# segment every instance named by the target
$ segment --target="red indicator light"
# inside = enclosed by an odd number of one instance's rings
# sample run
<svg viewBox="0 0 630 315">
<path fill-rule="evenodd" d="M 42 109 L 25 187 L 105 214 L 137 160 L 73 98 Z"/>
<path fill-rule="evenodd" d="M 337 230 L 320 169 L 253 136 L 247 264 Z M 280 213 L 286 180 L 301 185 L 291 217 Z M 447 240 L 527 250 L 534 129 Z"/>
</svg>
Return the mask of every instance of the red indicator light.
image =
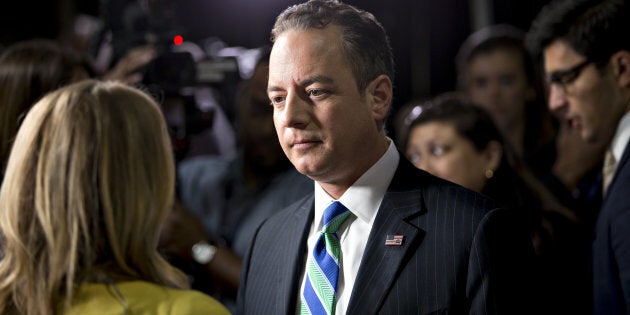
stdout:
<svg viewBox="0 0 630 315">
<path fill-rule="evenodd" d="M 179 35 L 175 35 L 173 39 L 173 43 L 176 45 L 181 45 L 183 42 L 183 37 Z"/>
</svg>

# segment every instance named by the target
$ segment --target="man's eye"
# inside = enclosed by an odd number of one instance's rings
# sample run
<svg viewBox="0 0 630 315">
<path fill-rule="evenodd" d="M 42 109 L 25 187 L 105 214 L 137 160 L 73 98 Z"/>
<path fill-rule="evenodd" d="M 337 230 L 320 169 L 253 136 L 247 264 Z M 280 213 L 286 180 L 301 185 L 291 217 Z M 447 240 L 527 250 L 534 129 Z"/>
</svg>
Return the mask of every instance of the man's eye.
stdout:
<svg viewBox="0 0 630 315">
<path fill-rule="evenodd" d="M 559 83 L 567 85 L 572 83 L 578 77 L 579 73 L 570 72 L 558 77 L 558 79 Z"/>
<path fill-rule="evenodd" d="M 283 97 L 279 96 L 273 96 L 275 97 L 270 97 L 270 105 L 278 104 L 282 102 L 284 99 Z"/>
<path fill-rule="evenodd" d="M 326 91 L 322 89 L 310 89 L 312 90 L 308 90 L 307 93 L 309 96 L 314 97 L 322 96 L 322 95 L 326 94 Z"/>
</svg>

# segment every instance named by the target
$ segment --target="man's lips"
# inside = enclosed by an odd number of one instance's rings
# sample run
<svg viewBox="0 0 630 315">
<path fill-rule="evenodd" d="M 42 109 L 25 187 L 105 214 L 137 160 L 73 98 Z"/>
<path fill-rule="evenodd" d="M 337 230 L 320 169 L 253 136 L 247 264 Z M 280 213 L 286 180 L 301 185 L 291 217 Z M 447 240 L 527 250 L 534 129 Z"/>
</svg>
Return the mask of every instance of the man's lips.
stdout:
<svg viewBox="0 0 630 315">
<path fill-rule="evenodd" d="M 581 125 L 580 120 L 578 117 L 574 116 L 567 116 L 566 115 L 565 120 L 569 126 L 570 126 L 573 128 L 579 127 Z"/>
<path fill-rule="evenodd" d="M 321 141 L 314 139 L 299 139 L 291 141 L 291 147 L 296 149 L 309 148 L 321 143 Z"/>
</svg>

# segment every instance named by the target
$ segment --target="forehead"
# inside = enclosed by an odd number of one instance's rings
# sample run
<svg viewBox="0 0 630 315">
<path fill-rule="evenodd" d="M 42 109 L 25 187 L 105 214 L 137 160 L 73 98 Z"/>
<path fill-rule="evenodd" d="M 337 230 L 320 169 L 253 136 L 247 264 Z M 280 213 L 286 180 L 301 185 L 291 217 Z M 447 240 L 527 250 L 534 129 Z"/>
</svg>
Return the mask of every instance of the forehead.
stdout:
<svg viewBox="0 0 630 315">
<path fill-rule="evenodd" d="M 560 39 L 553 42 L 543 50 L 544 64 L 544 69 L 546 73 L 561 70 L 565 70 L 584 60 L 584 56 L 578 53 L 566 42 Z"/>
<path fill-rule="evenodd" d="M 450 138 L 459 137 L 454 127 L 453 123 L 439 120 L 435 120 L 422 123 L 413 127 L 412 132 L 413 137 L 419 139 L 423 139 L 430 140 L 436 138 Z"/>
<path fill-rule="evenodd" d="M 468 63 L 469 70 L 476 71 L 488 71 L 509 69 L 512 70 L 524 70 L 524 67 L 521 54 L 515 50 L 502 49 L 498 49 L 475 55 Z"/>
<path fill-rule="evenodd" d="M 277 80 L 277 74 L 286 74 L 289 70 L 293 76 L 312 74 L 313 72 L 336 68 L 338 70 L 349 67 L 341 46 L 341 33 L 337 26 L 328 26 L 322 29 L 316 29 L 298 30 L 294 29 L 286 31 L 279 35 L 274 44 L 271 52 L 269 69 L 270 73 L 270 81 L 274 76 Z"/>
</svg>

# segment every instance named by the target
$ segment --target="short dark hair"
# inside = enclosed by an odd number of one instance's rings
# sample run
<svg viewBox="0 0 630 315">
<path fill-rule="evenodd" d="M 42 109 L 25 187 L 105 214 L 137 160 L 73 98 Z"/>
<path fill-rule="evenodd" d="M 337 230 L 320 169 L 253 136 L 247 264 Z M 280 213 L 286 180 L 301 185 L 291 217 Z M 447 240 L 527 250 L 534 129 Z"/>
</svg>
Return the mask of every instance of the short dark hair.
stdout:
<svg viewBox="0 0 630 315">
<path fill-rule="evenodd" d="M 392 50 L 386 32 L 382 26 L 371 13 L 356 8 L 338 1 L 312 0 L 305 3 L 289 7 L 278 16 L 271 33 L 271 40 L 273 41 L 284 32 L 292 29 L 305 30 L 314 28 L 321 29 L 329 25 L 334 25 L 340 27 L 342 34 L 342 45 L 345 56 L 351 65 L 359 91 L 363 91 L 371 81 L 381 74 L 386 74 L 393 82 L 394 78 L 394 64 Z"/>
<path fill-rule="evenodd" d="M 573 50 L 601 66 L 615 53 L 621 50 L 630 50 L 630 38 L 626 35 L 630 27 L 630 16 L 627 1 L 623 0 L 558 0 L 545 6 L 533 22 L 526 40 L 529 50 L 535 55 L 540 57 L 544 49 L 556 40 L 561 39 L 567 42 Z"/>
</svg>

